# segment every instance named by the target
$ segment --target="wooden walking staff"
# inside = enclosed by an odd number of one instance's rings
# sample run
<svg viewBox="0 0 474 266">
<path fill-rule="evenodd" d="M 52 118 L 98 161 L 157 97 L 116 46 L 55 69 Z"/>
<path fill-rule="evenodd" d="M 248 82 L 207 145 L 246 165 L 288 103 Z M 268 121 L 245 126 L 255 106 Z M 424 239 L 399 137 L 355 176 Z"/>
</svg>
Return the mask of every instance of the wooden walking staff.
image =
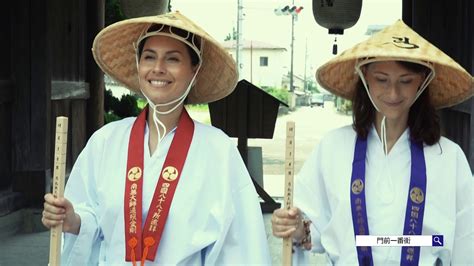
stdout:
<svg viewBox="0 0 474 266">
<path fill-rule="evenodd" d="M 66 162 L 67 142 L 68 124 L 68 117 L 59 116 L 56 120 L 55 147 L 54 158 L 53 183 L 53 191 L 52 193 L 55 198 L 63 197 L 64 191 L 65 178 Z M 61 263 L 60 259 L 61 257 L 61 244 L 62 224 L 52 227 L 50 231 L 50 242 L 49 265 L 52 266 L 59 266 Z"/>
<path fill-rule="evenodd" d="M 286 127 L 286 144 L 285 167 L 285 183 L 284 204 L 284 208 L 288 210 L 293 206 L 293 191 L 294 169 L 294 162 L 295 140 L 295 125 L 294 121 L 288 121 Z M 292 266 L 292 252 L 293 244 L 292 237 L 288 237 L 283 239 L 283 246 L 282 265 L 287 266 Z"/>
</svg>

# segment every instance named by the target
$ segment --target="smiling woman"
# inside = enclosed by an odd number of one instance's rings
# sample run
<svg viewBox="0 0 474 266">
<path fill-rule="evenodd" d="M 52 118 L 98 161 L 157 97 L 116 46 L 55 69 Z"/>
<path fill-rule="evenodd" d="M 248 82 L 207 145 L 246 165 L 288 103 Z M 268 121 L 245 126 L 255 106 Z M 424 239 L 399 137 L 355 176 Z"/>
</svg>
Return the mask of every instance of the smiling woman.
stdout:
<svg viewBox="0 0 474 266">
<path fill-rule="evenodd" d="M 301 170 L 295 182 L 295 208 L 275 210 L 272 218 L 274 235 L 281 237 L 293 237 L 294 241 L 304 244 L 312 239 L 313 251 L 325 252 L 334 265 L 474 265 L 472 253 L 474 238 L 473 224 L 474 210 L 474 181 L 465 155 L 459 146 L 441 135 L 439 121 L 435 109 L 453 105 L 468 99 L 474 94 L 472 76 L 458 64 L 399 20 L 366 40 L 345 51 L 319 68 L 316 73 L 318 81 L 324 88 L 341 97 L 353 100 L 353 125 L 334 130 L 322 139 Z M 356 237 L 369 235 L 381 236 L 444 235 L 450 242 L 441 247 L 419 246 L 356 246 Z M 298 248 L 294 255 L 299 259 L 308 259 L 308 253 Z M 311 220 L 310 231 L 303 225 L 309 223 L 303 220 Z M 347 220 L 352 221 L 352 227 L 347 225 Z"/>
<path fill-rule="evenodd" d="M 230 94 L 236 86 L 237 74 L 235 63 L 228 53 L 210 36 L 196 24 L 178 12 L 155 16 L 130 19 L 113 24 L 102 30 L 96 37 L 93 48 L 94 58 L 103 71 L 132 91 L 143 94 L 148 104 L 139 115 L 107 124 L 93 135 L 74 165 L 67 184 L 64 198 L 55 199 L 50 193 L 46 195 L 42 222 L 47 228 L 62 223 L 64 232 L 63 264 L 68 265 L 152 265 L 207 265 L 250 264 L 269 265 L 270 261 L 263 221 L 256 192 L 251 179 L 233 141 L 220 130 L 191 119 L 185 107 L 184 103 L 201 104 L 218 100 Z"/>
<path fill-rule="evenodd" d="M 191 56 L 185 44 L 173 38 L 165 36 L 152 36 L 143 40 L 144 44 L 143 50 L 139 58 L 138 75 L 142 92 L 149 100 L 156 104 L 165 104 L 188 94 L 187 90 L 192 86 L 191 82 L 197 73 L 197 66 L 191 64 Z M 167 106 L 159 106 L 158 110 L 164 112 L 172 108 Z"/>
<path fill-rule="evenodd" d="M 364 131 L 368 129 L 374 121 L 379 133 L 381 131 L 382 120 L 385 118 L 386 127 L 395 128 L 401 125 L 403 130 L 407 123 L 412 129 L 412 135 L 414 139 L 422 140 L 431 145 L 439 139 L 439 125 L 435 117 L 434 108 L 430 104 L 426 104 L 430 97 L 422 96 L 424 89 L 422 85 L 429 77 L 430 69 L 422 65 L 410 62 L 400 61 L 382 61 L 371 63 L 364 65 L 362 71 L 366 84 L 365 88 L 362 79 L 358 89 L 353 98 L 354 106 L 354 111 L 367 112 L 366 114 L 356 113 L 354 123 L 356 128 L 361 134 L 366 135 Z M 425 105 L 423 112 L 425 119 L 416 123 L 428 123 L 421 127 L 414 126 L 414 119 L 409 119 L 409 114 L 412 106 L 416 110 L 420 104 Z M 389 142 L 387 148 L 389 152 L 397 138 L 396 136 L 388 136 Z M 431 137 L 427 137 L 423 138 L 417 128 L 422 128 L 425 135 L 429 133 Z M 375 107 L 369 110 L 362 110 L 359 106 L 371 106 Z M 366 120 L 365 117 L 372 117 Z M 416 103 L 415 101 L 420 97 Z"/>
</svg>

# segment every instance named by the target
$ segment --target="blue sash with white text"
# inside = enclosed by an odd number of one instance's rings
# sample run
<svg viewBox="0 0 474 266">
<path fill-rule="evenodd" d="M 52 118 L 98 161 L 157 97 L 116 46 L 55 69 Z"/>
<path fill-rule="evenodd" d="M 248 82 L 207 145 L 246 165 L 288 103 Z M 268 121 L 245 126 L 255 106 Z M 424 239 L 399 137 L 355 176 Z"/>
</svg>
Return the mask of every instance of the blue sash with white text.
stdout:
<svg viewBox="0 0 474 266">
<path fill-rule="evenodd" d="M 411 159 L 411 169 L 410 184 L 407 202 L 403 235 L 421 235 L 423 222 L 424 208 L 424 201 L 426 193 L 426 169 L 423 151 L 423 144 L 410 141 Z M 354 155 L 351 182 L 351 205 L 353 226 L 355 235 L 369 235 L 368 221 L 366 208 L 365 189 L 365 162 L 367 147 L 367 139 L 358 138 L 356 144 Z M 418 265 L 420 251 L 420 247 L 409 246 L 402 247 L 401 260 L 401 265 Z M 356 247 L 358 256 L 359 265 L 368 266 L 373 266 L 373 261 L 371 247 Z"/>
</svg>

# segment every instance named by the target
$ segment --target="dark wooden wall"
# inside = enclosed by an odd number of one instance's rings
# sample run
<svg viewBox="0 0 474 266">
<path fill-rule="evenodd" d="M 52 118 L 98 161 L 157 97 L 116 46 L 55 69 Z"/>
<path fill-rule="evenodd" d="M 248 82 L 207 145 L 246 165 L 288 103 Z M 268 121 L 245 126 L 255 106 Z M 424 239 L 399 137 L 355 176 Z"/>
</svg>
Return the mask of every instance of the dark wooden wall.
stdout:
<svg viewBox="0 0 474 266">
<path fill-rule="evenodd" d="M 57 116 L 64 116 L 69 117 L 69 124 L 67 168 L 70 169 L 78 154 L 85 144 L 86 138 L 86 112 L 87 100 L 90 96 L 89 89 L 89 85 L 86 79 L 86 58 L 85 54 L 91 50 L 86 47 L 86 1 L 71 1 L 51 0 L 49 10 L 47 10 L 55 16 L 48 16 L 48 21 L 50 32 L 50 38 L 51 42 L 50 46 L 51 56 L 54 60 L 51 66 L 52 91 L 51 112 L 51 132 L 54 132 L 55 126 L 55 120 Z M 50 140 L 53 141 L 55 135 L 50 133 Z M 54 156 L 53 151 L 51 151 L 50 156 Z M 53 166 L 51 161 L 51 170 Z"/>
<path fill-rule="evenodd" d="M 91 55 L 92 41 L 97 32 L 103 28 L 104 8 L 104 0 L 73 0 L 69 1 L 53 0 L 17 0 L 4 3 L 0 20 L 5 27 L 0 27 L 1 40 L 0 44 L 0 124 L 2 128 L 0 134 L 0 197 L 3 191 L 21 192 L 29 205 L 41 205 L 43 195 L 48 189 L 48 181 L 52 176 L 54 149 L 55 118 L 60 115 L 69 117 L 67 169 L 69 170 L 91 134 L 103 124 L 103 78 Z"/>
<path fill-rule="evenodd" d="M 11 78 L 10 50 L 11 44 L 11 37 L 10 16 L 4 15 L 0 17 L 0 24 L 5 26 L 0 27 L 0 36 L 2 36 L 2 42 L 0 42 L 0 61 L 9 63 L 0 63 L 0 127 L 2 127 L 0 131 L 0 146 L 1 150 L 0 155 L 0 190 L 3 190 L 9 187 L 12 181 L 11 168 L 11 129 L 10 131 L 12 117 L 11 112 L 13 89 L 13 84 Z M 4 14 L 10 14 L 10 4 L 8 3 L 4 5 L 5 9 Z"/>
<path fill-rule="evenodd" d="M 473 59 L 474 53 L 474 15 L 473 11 L 474 5 L 472 0 L 453 0 L 449 1 L 441 0 L 403 0 L 403 20 L 421 35 L 446 53 L 463 66 L 472 75 L 474 72 L 474 63 Z M 474 170 L 474 99 L 472 98 L 456 106 L 442 110 L 440 114 L 442 121 L 443 134 L 459 144 L 465 153 L 471 165 L 471 170 Z"/>
<path fill-rule="evenodd" d="M 10 60 L 11 70 L 10 77 L 13 87 L 13 96 L 11 108 L 12 115 L 10 127 L 12 136 L 11 140 L 13 189 L 24 193 L 28 199 L 40 198 L 41 188 L 44 192 L 46 170 L 50 168 L 47 165 L 50 160 L 50 141 L 46 140 L 50 133 L 50 94 L 51 90 L 50 73 L 50 59 L 48 47 L 48 38 L 47 21 L 48 11 L 44 1 L 34 1 L 21 0 L 11 2 L 10 13 L 10 23 L 11 27 L 10 38 Z"/>
</svg>

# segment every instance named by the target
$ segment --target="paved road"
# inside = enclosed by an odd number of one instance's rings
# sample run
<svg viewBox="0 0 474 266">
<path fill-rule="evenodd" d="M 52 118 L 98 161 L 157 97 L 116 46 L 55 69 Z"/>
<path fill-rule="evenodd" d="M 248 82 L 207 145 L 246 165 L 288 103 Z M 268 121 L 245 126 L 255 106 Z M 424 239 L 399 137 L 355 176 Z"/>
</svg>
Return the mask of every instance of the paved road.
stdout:
<svg viewBox="0 0 474 266">
<path fill-rule="evenodd" d="M 319 107 L 300 107 L 296 111 L 278 118 L 276 124 L 273 139 L 249 139 L 248 146 L 261 146 L 263 155 L 263 171 L 265 175 L 282 175 L 284 172 L 285 147 L 286 133 L 286 121 L 295 121 L 295 170 L 298 172 L 306 159 L 323 136 L 331 130 L 346 125 L 351 124 L 352 120 L 352 116 L 343 115 L 336 112 L 332 105 L 327 104 L 325 108 Z"/>
<path fill-rule="evenodd" d="M 296 111 L 278 118 L 275 127 L 274 138 L 269 140 L 259 139 L 251 139 L 247 142 L 249 146 L 258 146 L 262 147 L 264 182 L 264 187 L 267 193 L 276 199 L 282 199 L 284 188 L 284 182 L 283 178 L 285 154 L 286 132 L 286 125 L 287 121 L 295 121 L 295 171 L 298 172 L 306 159 L 325 134 L 334 129 L 352 123 L 352 117 L 340 114 L 336 112 L 333 106 L 328 104 L 325 108 L 319 107 L 301 107 Z M 282 240 L 274 237 L 271 232 L 271 214 L 264 214 L 265 226 L 273 265 L 281 265 L 281 258 Z M 312 254 L 310 258 L 311 265 L 326 265 L 324 255 Z"/>
</svg>

